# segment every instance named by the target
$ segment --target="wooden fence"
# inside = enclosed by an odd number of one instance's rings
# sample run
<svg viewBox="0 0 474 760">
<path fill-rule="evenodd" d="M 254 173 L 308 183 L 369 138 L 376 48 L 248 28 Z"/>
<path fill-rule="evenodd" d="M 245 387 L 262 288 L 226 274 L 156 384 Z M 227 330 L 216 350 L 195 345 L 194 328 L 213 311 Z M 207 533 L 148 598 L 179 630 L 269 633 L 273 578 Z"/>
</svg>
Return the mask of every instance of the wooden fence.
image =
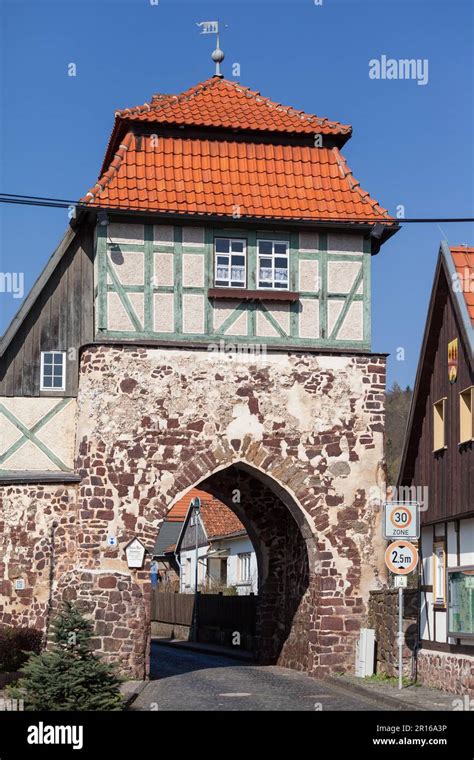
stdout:
<svg viewBox="0 0 474 760">
<path fill-rule="evenodd" d="M 238 631 L 243 634 L 255 635 L 256 610 L 258 597 L 253 595 L 243 596 L 228 596 L 221 594 L 199 594 L 197 596 L 197 611 L 198 629 L 216 628 L 225 631 Z M 152 621 L 174 625 L 191 626 L 193 622 L 193 615 L 195 600 L 195 594 L 163 592 L 153 589 L 152 594 L 151 617 Z"/>
</svg>

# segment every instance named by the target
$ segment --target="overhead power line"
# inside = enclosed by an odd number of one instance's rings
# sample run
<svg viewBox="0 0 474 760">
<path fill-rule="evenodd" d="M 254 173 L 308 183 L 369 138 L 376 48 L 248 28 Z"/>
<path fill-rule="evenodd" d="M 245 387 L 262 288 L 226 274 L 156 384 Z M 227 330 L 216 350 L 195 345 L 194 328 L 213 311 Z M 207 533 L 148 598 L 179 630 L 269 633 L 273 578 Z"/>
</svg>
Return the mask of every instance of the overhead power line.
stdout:
<svg viewBox="0 0 474 760">
<path fill-rule="evenodd" d="M 92 209 L 106 211 L 131 211 L 157 213 L 173 213 L 171 212 L 160 212 L 155 208 L 144 208 L 140 206 L 119 206 L 101 205 L 94 203 L 87 203 L 79 201 L 28 195 L 0 193 L 0 203 L 68 209 L 72 207 L 79 209 Z M 347 223 L 360 223 L 364 222 L 371 223 L 401 224 L 412 223 L 474 223 L 474 217 L 422 217 L 402 218 L 394 217 L 389 220 L 385 217 L 363 216 L 332 217 L 328 215 L 317 219 L 294 218 L 295 224 L 299 221 L 336 222 Z M 272 219 L 272 217 L 265 217 L 265 219 Z M 291 221 L 290 217 L 284 221 Z M 202 213 L 197 216 L 204 216 Z"/>
</svg>

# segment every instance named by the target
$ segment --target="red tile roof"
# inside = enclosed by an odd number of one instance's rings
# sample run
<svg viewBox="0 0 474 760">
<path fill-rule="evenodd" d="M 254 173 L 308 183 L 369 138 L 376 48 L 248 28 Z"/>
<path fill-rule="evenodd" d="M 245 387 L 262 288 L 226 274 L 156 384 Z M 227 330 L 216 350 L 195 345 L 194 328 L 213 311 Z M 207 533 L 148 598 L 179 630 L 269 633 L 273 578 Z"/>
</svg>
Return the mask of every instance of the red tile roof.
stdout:
<svg viewBox="0 0 474 760">
<path fill-rule="evenodd" d="M 337 147 L 315 147 L 206 139 L 191 139 L 160 136 L 156 146 L 154 137 L 149 135 L 138 137 L 129 132 L 122 141 L 108 169 L 83 200 L 94 205 L 113 208 L 128 208 L 176 213 L 233 216 L 237 208 L 241 217 L 250 217 L 307 220 L 352 218 L 359 219 L 391 218 L 387 212 L 361 188 Z"/>
<path fill-rule="evenodd" d="M 200 514 L 208 539 L 220 537 L 226 537 L 241 533 L 245 533 L 245 527 L 234 513 L 226 506 L 222 502 L 206 493 L 205 498 L 201 497 L 201 509 Z"/>
<path fill-rule="evenodd" d="M 115 116 L 120 119 L 174 125 L 215 127 L 242 130 L 313 134 L 317 133 L 350 136 L 352 130 L 351 126 L 281 105 L 234 81 L 213 77 L 177 95 L 154 95 L 150 103 L 117 111 Z"/>
<path fill-rule="evenodd" d="M 462 285 L 462 292 L 465 300 L 472 325 L 474 326 L 474 247 L 462 246 L 449 247 L 456 270 L 460 278 Z"/>
<path fill-rule="evenodd" d="M 211 539 L 217 536 L 226 536 L 235 534 L 245 532 L 245 528 L 241 522 L 233 512 L 219 500 L 207 492 L 197 488 L 191 488 L 169 511 L 165 520 L 175 522 L 183 522 L 189 509 L 190 501 L 196 497 L 199 497 L 201 501 L 201 518 L 206 531 L 207 537 Z M 172 551 L 171 547 L 167 547 L 165 551 Z"/>
<path fill-rule="evenodd" d="M 209 498 L 209 494 L 196 488 L 191 488 L 180 500 L 173 505 L 166 515 L 165 520 L 175 522 L 183 522 L 186 516 L 189 506 L 191 500 L 196 497 L 205 498 Z"/>
</svg>

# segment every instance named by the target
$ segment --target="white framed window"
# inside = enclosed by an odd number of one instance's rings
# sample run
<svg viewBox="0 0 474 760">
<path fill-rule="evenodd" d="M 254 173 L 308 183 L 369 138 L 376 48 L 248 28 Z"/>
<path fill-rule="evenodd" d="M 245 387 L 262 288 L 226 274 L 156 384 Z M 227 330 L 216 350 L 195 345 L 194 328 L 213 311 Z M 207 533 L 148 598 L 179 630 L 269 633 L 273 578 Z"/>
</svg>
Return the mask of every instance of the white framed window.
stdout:
<svg viewBox="0 0 474 760">
<path fill-rule="evenodd" d="M 222 238 L 215 238 L 215 287 L 223 287 L 246 288 L 246 242 L 244 239 Z"/>
<path fill-rule="evenodd" d="M 259 239 L 257 244 L 258 252 L 257 256 L 258 260 L 257 264 L 258 270 L 257 275 L 258 289 L 289 289 L 289 244 L 287 241 L 267 240 Z"/>
<path fill-rule="evenodd" d="M 41 391 L 53 390 L 54 391 L 64 391 L 66 378 L 66 352 L 60 351 L 46 351 L 41 353 L 40 388 Z"/>
<path fill-rule="evenodd" d="M 251 565 L 251 555 L 250 551 L 245 553 L 238 553 L 238 583 L 249 583 L 251 578 L 250 563 Z"/>
<path fill-rule="evenodd" d="M 436 606 L 446 606 L 446 559 L 444 542 L 435 542 L 433 546 L 433 599 Z"/>
</svg>

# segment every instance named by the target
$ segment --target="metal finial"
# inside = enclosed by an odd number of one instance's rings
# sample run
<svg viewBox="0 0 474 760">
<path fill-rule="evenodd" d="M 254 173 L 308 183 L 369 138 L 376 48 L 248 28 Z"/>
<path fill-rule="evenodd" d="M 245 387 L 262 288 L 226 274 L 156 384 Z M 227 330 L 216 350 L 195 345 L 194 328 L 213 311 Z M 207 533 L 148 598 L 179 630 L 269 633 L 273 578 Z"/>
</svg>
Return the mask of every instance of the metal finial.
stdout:
<svg viewBox="0 0 474 760">
<path fill-rule="evenodd" d="M 213 61 L 215 62 L 216 67 L 215 72 L 215 76 L 219 77 L 223 77 L 220 64 L 221 64 L 225 57 L 224 52 L 220 48 L 219 33 L 217 33 L 216 49 L 213 52 L 211 56 Z"/>
<path fill-rule="evenodd" d="M 201 28 L 201 34 L 217 34 L 216 48 L 211 55 L 216 67 L 214 76 L 222 78 L 223 76 L 220 65 L 224 59 L 225 56 L 220 47 L 219 30 L 219 21 L 205 21 L 196 24 Z"/>
</svg>

